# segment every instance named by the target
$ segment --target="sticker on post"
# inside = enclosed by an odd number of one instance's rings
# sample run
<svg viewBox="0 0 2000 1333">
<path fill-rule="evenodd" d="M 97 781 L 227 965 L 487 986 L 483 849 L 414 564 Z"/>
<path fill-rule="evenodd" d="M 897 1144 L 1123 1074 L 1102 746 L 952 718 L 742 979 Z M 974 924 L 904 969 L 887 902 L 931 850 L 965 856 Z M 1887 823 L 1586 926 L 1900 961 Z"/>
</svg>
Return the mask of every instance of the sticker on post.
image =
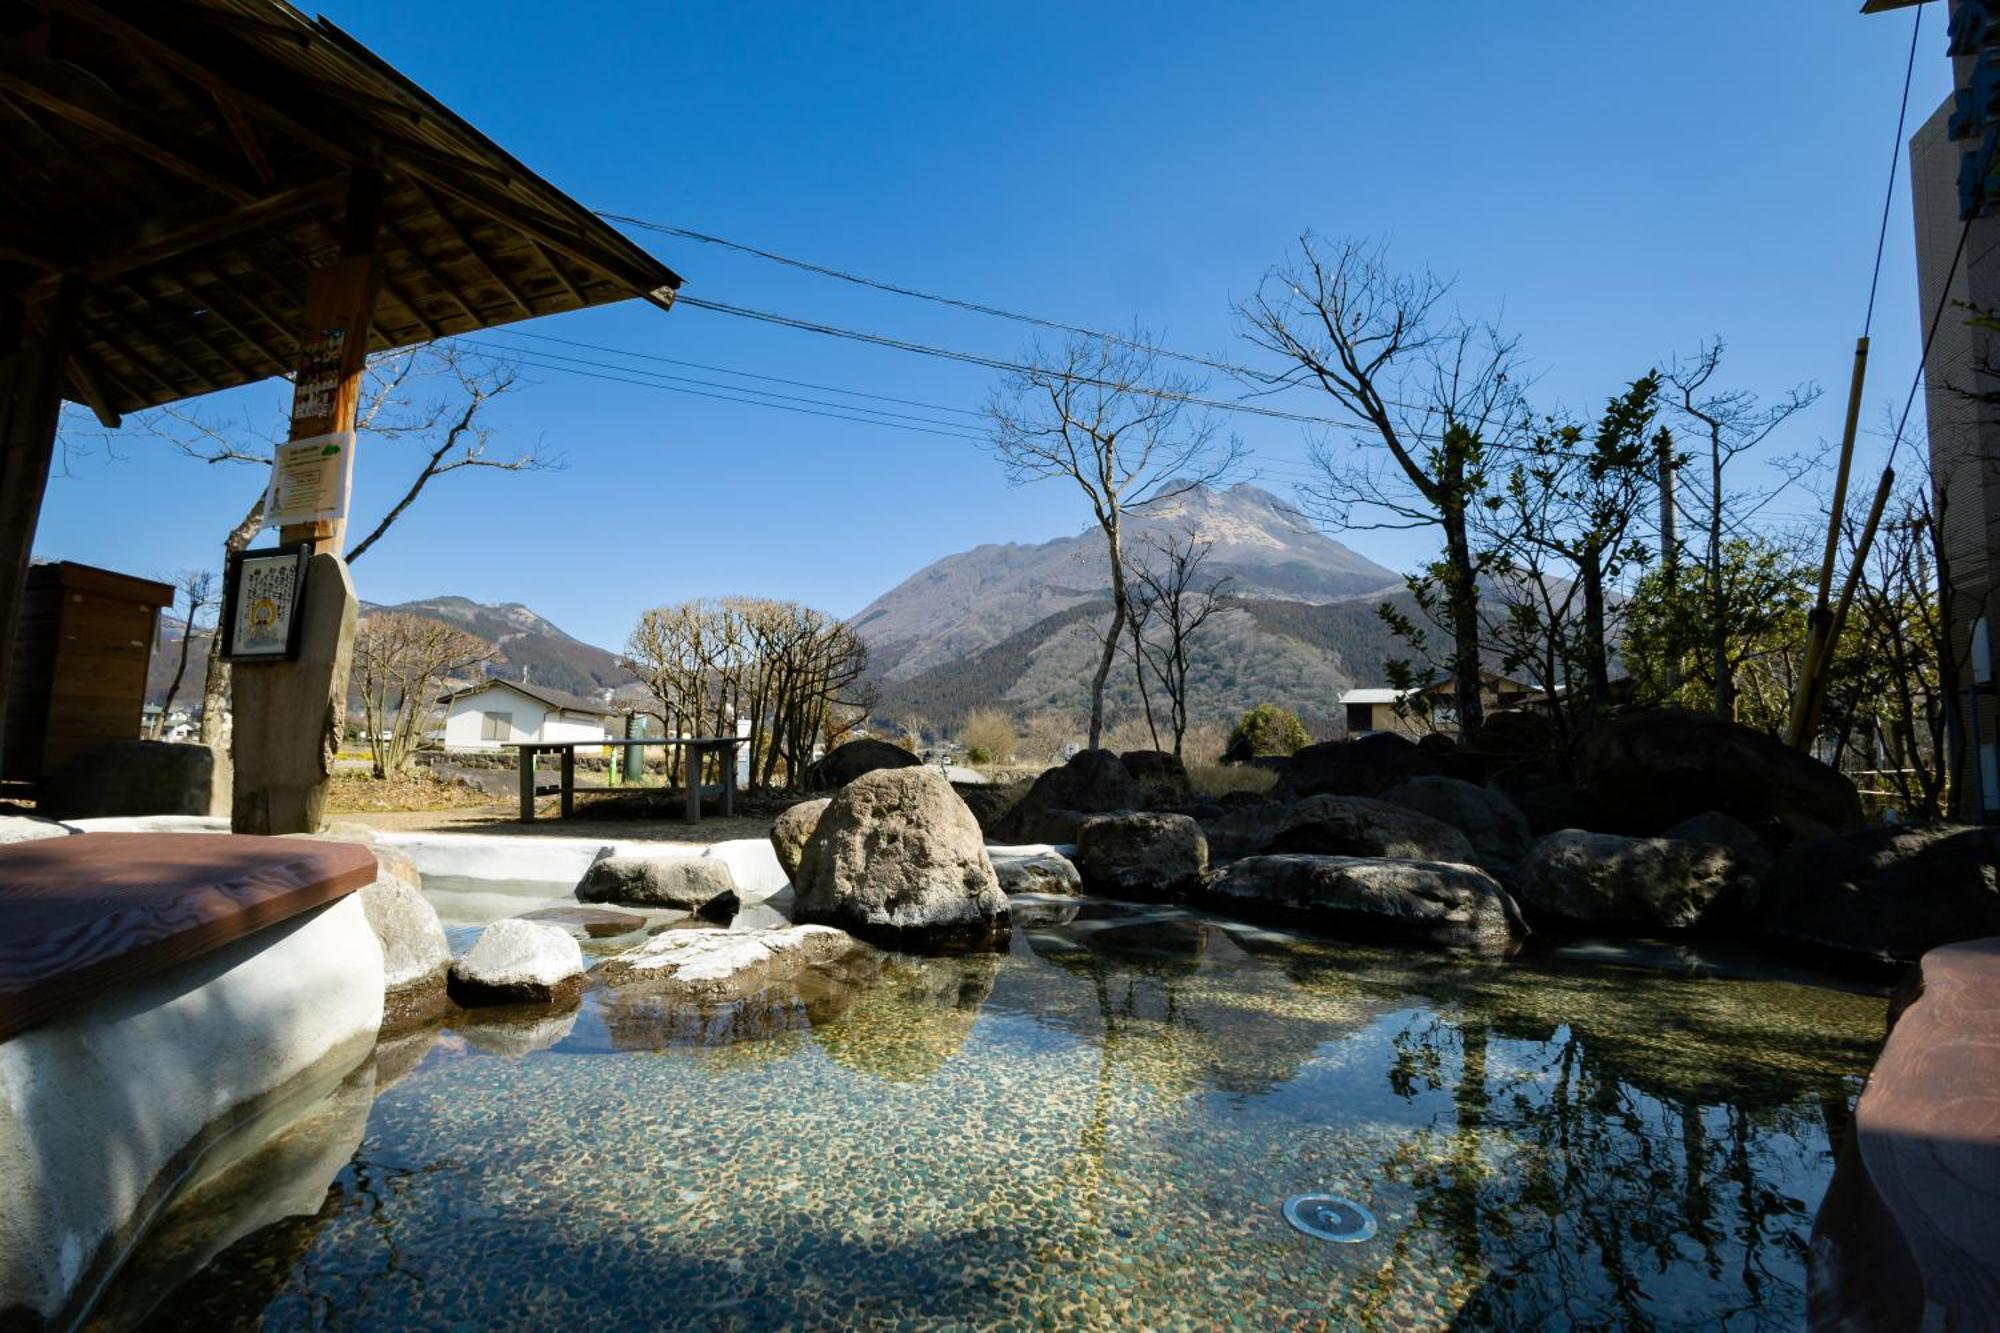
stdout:
<svg viewBox="0 0 2000 1333">
<path fill-rule="evenodd" d="M 264 517 L 266 527 L 345 520 L 351 489 L 355 434 L 350 431 L 309 437 L 280 444 L 274 453 Z"/>
</svg>

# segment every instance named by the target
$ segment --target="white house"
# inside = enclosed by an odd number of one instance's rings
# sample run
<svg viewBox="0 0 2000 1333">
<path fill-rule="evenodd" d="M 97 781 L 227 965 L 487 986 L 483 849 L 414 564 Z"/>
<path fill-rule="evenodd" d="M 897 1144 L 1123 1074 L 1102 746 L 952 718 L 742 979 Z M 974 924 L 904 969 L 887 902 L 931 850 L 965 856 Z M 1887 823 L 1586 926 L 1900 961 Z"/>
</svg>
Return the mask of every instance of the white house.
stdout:
<svg viewBox="0 0 2000 1333">
<path fill-rule="evenodd" d="M 495 678 L 445 696 L 446 714 L 443 743 L 447 750 L 495 750 L 514 743 L 546 741 L 589 741 L 609 739 L 613 734 L 613 720 L 621 714 L 591 700 L 551 688 Z"/>
</svg>

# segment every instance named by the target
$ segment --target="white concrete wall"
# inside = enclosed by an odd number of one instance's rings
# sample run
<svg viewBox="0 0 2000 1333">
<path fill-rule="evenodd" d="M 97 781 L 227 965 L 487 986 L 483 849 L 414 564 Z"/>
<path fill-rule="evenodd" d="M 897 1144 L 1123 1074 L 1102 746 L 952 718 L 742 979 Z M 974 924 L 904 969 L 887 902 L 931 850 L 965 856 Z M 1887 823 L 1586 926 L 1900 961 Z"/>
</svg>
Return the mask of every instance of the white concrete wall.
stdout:
<svg viewBox="0 0 2000 1333">
<path fill-rule="evenodd" d="M 17 1305 L 59 1326 L 66 1325 L 209 1147 L 233 1126 L 299 1084 L 352 1070 L 368 1056 L 383 1014 L 383 955 L 357 894 L 90 1001 L 59 1018 L 0 1043 L 0 1311 Z"/>
<path fill-rule="evenodd" d="M 541 724 L 541 734 L 534 739 L 553 741 L 578 741 L 608 739 L 611 733 L 604 719 L 585 714 L 562 712 L 549 712 Z"/>
</svg>

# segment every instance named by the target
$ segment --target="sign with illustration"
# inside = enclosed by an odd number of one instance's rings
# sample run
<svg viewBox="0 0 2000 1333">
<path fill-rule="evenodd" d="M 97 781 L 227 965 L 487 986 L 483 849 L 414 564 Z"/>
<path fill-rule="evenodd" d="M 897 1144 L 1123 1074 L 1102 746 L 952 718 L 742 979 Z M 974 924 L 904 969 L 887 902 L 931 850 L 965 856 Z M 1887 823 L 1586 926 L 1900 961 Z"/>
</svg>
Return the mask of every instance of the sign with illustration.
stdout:
<svg viewBox="0 0 2000 1333">
<path fill-rule="evenodd" d="M 300 615 L 310 543 L 298 543 L 291 546 L 241 552 L 231 557 L 226 569 L 222 626 L 226 659 L 233 661 L 291 660 L 297 656 L 301 624 Z"/>
<path fill-rule="evenodd" d="M 280 443 L 274 454 L 264 514 L 265 527 L 342 520 L 346 517 L 352 480 L 354 432 L 339 432 Z"/>
</svg>

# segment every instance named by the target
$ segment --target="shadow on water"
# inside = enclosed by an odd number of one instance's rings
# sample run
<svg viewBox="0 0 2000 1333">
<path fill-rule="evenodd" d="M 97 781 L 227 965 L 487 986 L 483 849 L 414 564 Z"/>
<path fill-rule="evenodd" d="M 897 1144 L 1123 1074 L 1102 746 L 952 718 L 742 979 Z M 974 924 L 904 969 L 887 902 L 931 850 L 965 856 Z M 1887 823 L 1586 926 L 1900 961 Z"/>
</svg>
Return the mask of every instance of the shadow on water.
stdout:
<svg viewBox="0 0 2000 1333">
<path fill-rule="evenodd" d="M 1227 1322 L 1306 1327 L 1795 1327 L 1803 1317 L 1804 1248 L 1838 1136 L 1882 1034 L 1882 1000 L 1735 963 L 1574 947 L 1501 965 L 1338 946 L 1176 910 L 1091 905 L 1020 928 L 1006 956 L 928 960 L 886 955 L 723 1006 L 593 991 L 579 1011 L 534 1023 L 426 1033 L 377 1050 L 364 1134 L 349 1109 L 328 1144 L 349 1146 L 311 1211 L 272 1222 L 270 1209 L 310 1188 L 241 1182 L 245 1224 L 157 1232 L 135 1273 L 207 1265 L 154 1311 L 159 1327 L 607 1323 L 717 1327 L 895 1319 L 1072 1326 Z M 1328 1245 L 1294 1234 L 1277 1215 L 1285 1196 L 1316 1188 L 1366 1200 L 1382 1227 L 1367 1245 Z M 145 1302 L 105 1308 L 127 1324 Z"/>
</svg>

